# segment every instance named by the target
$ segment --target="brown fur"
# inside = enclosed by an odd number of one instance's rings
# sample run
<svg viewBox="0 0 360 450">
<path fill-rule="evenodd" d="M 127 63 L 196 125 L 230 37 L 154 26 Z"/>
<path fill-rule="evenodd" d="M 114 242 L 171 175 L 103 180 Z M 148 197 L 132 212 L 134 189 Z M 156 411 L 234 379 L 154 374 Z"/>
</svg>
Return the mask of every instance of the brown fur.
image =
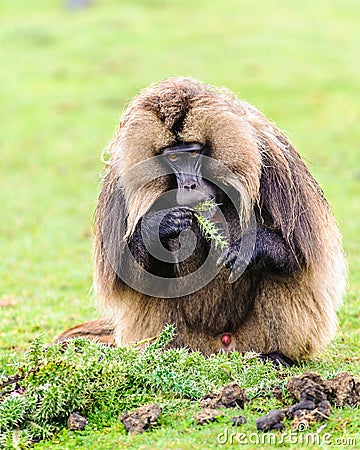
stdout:
<svg viewBox="0 0 360 450">
<path fill-rule="evenodd" d="M 95 319 L 90 321 L 73 327 L 67 330 L 56 338 L 53 342 L 55 344 L 66 341 L 73 338 L 82 337 L 90 340 L 94 340 L 103 344 L 111 346 L 115 346 L 114 331 L 112 325 L 108 323 L 108 321 L 101 319 Z"/>
<path fill-rule="evenodd" d="M 169 323 L 175 323 L 177 334 L 173 345 L 184 346 L 209 354 L 225 349 L 221 341 L 222 333 L 232 331 L 231 349 L 263 353 L 279 351 L 297 360 L 322 351 L 336 331 L 336 311 L 344 294 L 346 266 L 338 228 L 323 194 L 287 137 L 255 108 L 247 103 L 236 99 L 229 90 L 215 88 L 188 78 L 172 78 L 149 87 L 133 100 L 124 114 L 114 139 L 108 147 L 109 159 L 106 165 L 103 187 L 96 212 L 94 250 L 94 275 L 96 295 L 105 313 L 114 323 L 117 344 L 126 344 L 156 335 Z M 161 177 L 139 189 L 135 179 L 127 176 L 135 164 L 155 155 L 164 147 L 174 144 L 178 140 L 207 144 L 211 149 L 210 156 L 224 163 L 233 173 L 232 178 L 220 181 L 237 189 L 240 193 L 242 213 L 247 218 L 255 205 L 259 208 L 263 224 L 281 234 L 292 249 L 299 249 L 304 259 L 302 269 L 292 276 L 264 276 L 257 279 L 249 272 L 245 272 L 238 281 L 235 289 L 227 282 L 228 272 L 224 269 L 205 287 L 198 292 L 184 297 L 172 299 L 150 298 L 131 289 L 118 279 L 108 260 L 104 245 L 117 255 L 120 242 L 131 237 L 137 223 L 153 203 L 168 188 L 167 177 Z M 241 310 L 246 301 L 248 306 L 246 311 Z"/>
</svg>

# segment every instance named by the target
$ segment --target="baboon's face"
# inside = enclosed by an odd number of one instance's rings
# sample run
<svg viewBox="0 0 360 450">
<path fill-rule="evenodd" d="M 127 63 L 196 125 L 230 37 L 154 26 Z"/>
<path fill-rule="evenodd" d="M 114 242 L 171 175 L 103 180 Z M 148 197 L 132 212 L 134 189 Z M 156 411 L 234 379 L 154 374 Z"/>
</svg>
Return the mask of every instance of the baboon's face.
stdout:
<svg viewBox="0 0 360 450">
<path fill-rule="evenodd" d="M 192 206 L 204 201 L 216 199 L 215 187 L 203 177 L 203 161 L 202 157 L 206 154 L 206 150 L 204 146 L 198 143 L 182 143 L 166 148 L 163 152 L 163 163 L 168 165 L 171 169 L 175 176 L 176 182 L 176 200 L 178 205 L 183 206 Z"/>
</svg>

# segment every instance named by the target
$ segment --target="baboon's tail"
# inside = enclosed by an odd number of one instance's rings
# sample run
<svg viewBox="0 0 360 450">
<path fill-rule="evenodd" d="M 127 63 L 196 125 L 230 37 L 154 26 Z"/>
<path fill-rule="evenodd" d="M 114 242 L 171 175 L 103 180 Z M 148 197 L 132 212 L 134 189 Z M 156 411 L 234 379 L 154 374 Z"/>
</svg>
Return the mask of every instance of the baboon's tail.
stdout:
<svg viewBox="0 0 360 450">
<path fill-rule="evenodd" d="M 99 318 L 75 326 L 67 330 L 58 336 L 53 342 L 54 344 L 66 341 L 73 338 L 82 337 L 102 343 L 111 346 L 115 346 L 114 331 L 113 326 L 104 319 Z"/>
</svg>

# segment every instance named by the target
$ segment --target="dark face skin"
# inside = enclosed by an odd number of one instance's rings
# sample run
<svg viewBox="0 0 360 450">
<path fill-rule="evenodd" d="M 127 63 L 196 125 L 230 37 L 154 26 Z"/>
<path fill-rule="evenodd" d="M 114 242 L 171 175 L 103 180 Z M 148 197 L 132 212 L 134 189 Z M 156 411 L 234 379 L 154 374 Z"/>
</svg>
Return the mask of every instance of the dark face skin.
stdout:
<svg viewBox="0 0 360 450">
<path fill-rule="evenodd" d="M 202 177 L 202 157 L 205 153 L 204 146 L 197 143 L 183 143 L 167 148 L 163 151 L 164 160 L 171 168 L 176 178 L 177 186 L 176 200 L 179 206 L 193 206 L 203 201 L 215 198 L 215 190 L 211 183 L 206 180 Z"/>
</svg>

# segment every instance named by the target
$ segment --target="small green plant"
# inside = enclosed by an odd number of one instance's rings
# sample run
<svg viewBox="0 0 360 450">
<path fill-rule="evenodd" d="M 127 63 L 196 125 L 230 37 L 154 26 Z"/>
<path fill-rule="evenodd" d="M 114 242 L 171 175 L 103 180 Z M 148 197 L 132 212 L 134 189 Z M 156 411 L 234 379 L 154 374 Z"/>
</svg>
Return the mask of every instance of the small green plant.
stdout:
<svg viewBox="0 0 360 450">
<path fill-rule="evenodd" d="M 226 241 L 213 222 L 202 214 L 203 212 L 212 211 L 216 209 L 218 205 L 214 201 L 208 200 L 200 203 L 194 207 L 195 211 L 195 216 L 198 222 L 201 231 L 205 238 L 213 241 L 216 247 L 220 247 L 221 250 L 225 250 L 228 246 L 228 242 Z"/>
</svg>

